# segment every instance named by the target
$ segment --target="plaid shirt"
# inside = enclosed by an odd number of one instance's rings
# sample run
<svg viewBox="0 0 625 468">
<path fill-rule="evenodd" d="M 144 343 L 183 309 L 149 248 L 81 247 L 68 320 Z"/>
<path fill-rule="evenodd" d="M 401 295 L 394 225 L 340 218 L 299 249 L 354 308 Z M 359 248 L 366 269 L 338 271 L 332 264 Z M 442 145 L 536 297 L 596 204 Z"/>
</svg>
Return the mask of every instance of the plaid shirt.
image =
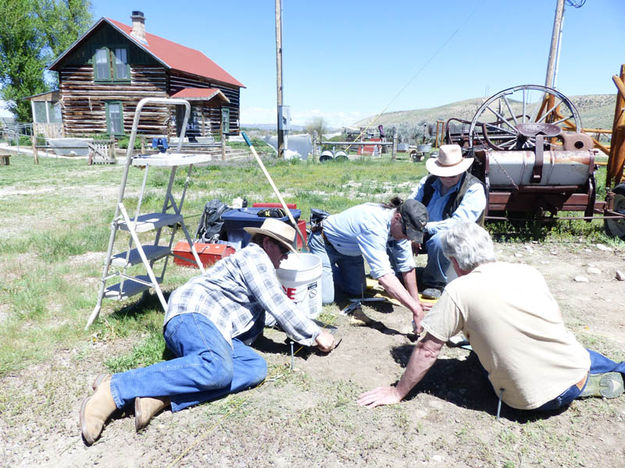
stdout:
<svg viewBox="0 0 625 468">
<path fill-rule="evenodd" d="M 319 327 L 301 311 L 295 305 L 285 294 L 277 279 L 274 267 L 269 257 L 260 246 L 252 243 L 218 262 L 203 275 L 193 278 L 172 293 L 170 297 L 164 323 L 168 322 L 174 316 L 186 313 L 200 313 L 210 320 L 230 344 L 233 338 L 238 338 L 249 344 L 262 333 L 266 311 L 273 315 L 284 331 L 298 343 L 308 346 L 313 346 L 320 331 Z"/>
</svg>

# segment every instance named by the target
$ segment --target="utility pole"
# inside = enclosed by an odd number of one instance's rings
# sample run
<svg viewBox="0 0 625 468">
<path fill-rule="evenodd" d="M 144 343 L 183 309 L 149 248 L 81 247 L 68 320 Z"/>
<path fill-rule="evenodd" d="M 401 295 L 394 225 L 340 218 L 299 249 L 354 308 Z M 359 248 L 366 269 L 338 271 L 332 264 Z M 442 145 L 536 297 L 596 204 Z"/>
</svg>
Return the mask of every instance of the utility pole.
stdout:
<svg viewBox="0 0 625 468">
<path fill-rule="evenodd" d="M 281 0 L 275 0 L 275 13 L 276 35 L 276 57 L 277 79 L 277 135 L 278 157 L 280 159 L 284 159 L 284 125 L 282 113 L 283 101 L 282 65 L 282 39 Z"/>
<path fill-rule="evenodd" d="M 545 84 L 546 87 L 555 87 L 555 76 L 557 73 L 557 62 L 559 57 L 560 41 L 564 11 L 565 0 L 557 0 L 552 35 L 551 46 L 548 61 L 548 63 Z"/>
</svg>

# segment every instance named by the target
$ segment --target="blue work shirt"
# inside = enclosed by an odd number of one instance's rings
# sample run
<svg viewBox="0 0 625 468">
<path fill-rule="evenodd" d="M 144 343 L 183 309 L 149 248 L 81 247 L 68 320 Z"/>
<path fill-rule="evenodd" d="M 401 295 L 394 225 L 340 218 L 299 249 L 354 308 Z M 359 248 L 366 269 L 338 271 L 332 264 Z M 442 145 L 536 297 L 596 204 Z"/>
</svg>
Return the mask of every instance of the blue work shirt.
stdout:
<svg viewBox="0 0 625 468">
<path fill-rule="evenodd" d="M 444 195 L 440 194 L 442 186 L 439 178 L 432 185 L 434 192 L 427 206 L 429 220 L 426 226 L 426 232 L 433 235 L 439 231 L 449 228 L 452 223 L 457 221 L 476 222 L 486 207 L 486 199 L 483 186 L 478 183 L 471 185 L 466 192 L 461 202 L 450 218 L 443 219 L 443 212 L 451 196 L 457 193 L 460 188 L 462 182 L 462 178 Z M 423 201 L 425 182 L 429 175 L 421 179 L 415 191 L 411 194 L 409 198 L 413 198 L 419 201 Z"/>
<path fill-rule="evenodd" d="M 348 209 L 338 214 L 331 215 L 323 221 L 323 231 L 327 239 L 339 253 L 349 256 L 363 256 L 369 265 L 371 276 L 376 279 L 390 273 L 395 274 L 387 252 L 387 244 L 391 244 L 393 257 L 400 272 L 406 272 L 414 269 L 415 265 L 410 242 L 405 239 L 397 241 L 390 235 L 391 220 L 396 210 L 387 208 L 378 203 L 365 203 Z"/>
</svg>

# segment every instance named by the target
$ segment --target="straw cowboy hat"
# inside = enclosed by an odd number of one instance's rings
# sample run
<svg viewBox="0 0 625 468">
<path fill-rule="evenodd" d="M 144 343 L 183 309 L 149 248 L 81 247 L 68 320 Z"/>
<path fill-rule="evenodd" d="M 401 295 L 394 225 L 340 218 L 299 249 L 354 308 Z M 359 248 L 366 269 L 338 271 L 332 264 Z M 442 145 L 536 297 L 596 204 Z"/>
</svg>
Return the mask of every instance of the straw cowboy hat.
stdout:
<svg viewBox="0 0 625 468">
<path fill-rule="evenodd" d="M 452 177 L 460 174 L 464 172 L 472 165 L 474 158 L 464 158 L 462 155 L 462 151 L 460 146 L 456 144 L 451 144 L 447 145 L 441 145 L 439 149 L 439 154 L 437 158 L 431 158 L 426 161 L 426 168 L 430 174 L 441 177 Z"/>
<path fill-rule="evenodd" d="M 292 251 L 295 252 L 293 245 L 295 240 L 296 232 L 294 228 L 284 222 L 274 218 L 267 218 L 263 223 L 260 228 L 250 227 L 245 227 L 244 230 L 252 235 L 261 234 L 269 237 L 275 240 Z"/>
</svg>

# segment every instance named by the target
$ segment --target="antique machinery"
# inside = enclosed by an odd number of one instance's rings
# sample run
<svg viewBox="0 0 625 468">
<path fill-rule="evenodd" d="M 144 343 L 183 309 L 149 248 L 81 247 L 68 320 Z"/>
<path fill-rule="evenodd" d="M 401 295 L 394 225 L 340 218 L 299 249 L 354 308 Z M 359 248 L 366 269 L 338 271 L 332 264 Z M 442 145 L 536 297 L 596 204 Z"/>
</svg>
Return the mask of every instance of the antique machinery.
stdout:
<svg viewBox="0 0 625 468">
<path fill-rule="evenodd" d="M 610 235 L 625 238 L 625 185 L 621 184 L 607 194 L 606 202 L 596 202 L 595 154 L 593 139 L 582 131 L 581 118 L 573 103 L 565 96 L 556 90 L 539 85 L 521 85 L 503 90 L 487 99 L 476 112 L 471 122 L 451 118 L 447 123 L 446 141 L 462 145 L 466 155 L 476 157 L 471 172 L 484 182 L 488 193 L 487 219 L 554 218 L 559 211 L 584 211 L 583 218 L 589 220 L 597 213 L 603 214 L 606 221 L 606 229 Z M 451 131 L 451 124 L 455 124 L 456 131 Z"/>
</svg>

